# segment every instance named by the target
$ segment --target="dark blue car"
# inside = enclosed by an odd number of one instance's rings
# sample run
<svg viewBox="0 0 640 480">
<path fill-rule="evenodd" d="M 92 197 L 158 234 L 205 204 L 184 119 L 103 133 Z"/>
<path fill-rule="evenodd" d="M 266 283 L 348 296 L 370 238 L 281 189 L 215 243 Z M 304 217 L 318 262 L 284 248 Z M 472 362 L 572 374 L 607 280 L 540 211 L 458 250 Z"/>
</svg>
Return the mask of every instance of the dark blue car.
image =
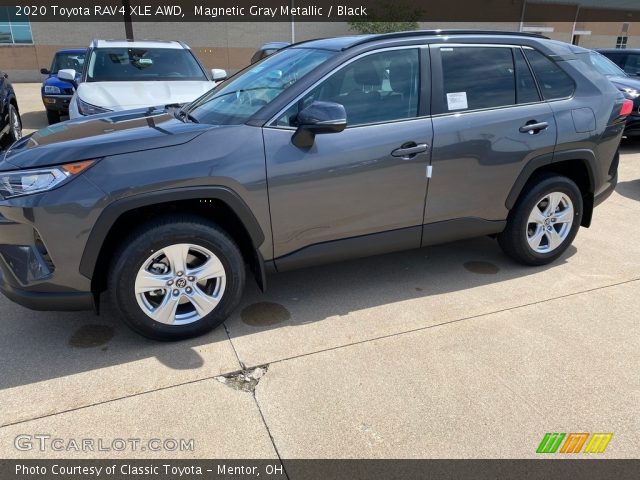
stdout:
<svg viewBox="0 0 640 480">
<path fill-rule="evenodd" d="M 59 123 L 61 115 L 67 115 L 70 101 L 74 92 L 73 87 L 67 82 L 59 80 L 57 74 L 59 70 L 66 69 L 74 69 L 80 75 L 84 61 L 86 49 L 65 49 L 57 51 L 54 56 L 50 70 L 42 68 L 41 73 L 48 76 L 43 82 L 41 89 L 41 93 L 44 105 L 46 109 L 48 122 L 50 124 Z"/>
<path fill-rule="evenodd" d="M 614 59 L 619 59 L 608 50 L 597 50 L 601 53 L 593 52 L 591 55 L 591 62 L 595 68 L 603 74 L 621 91 L 625 98 L 633 101 L 633 108 L 631 114 L 627 117 L 625 131 L 625 135 L 629 138 L 640 138 L 640 76 L 633 75 L 622 69 Z"/>
</svg>

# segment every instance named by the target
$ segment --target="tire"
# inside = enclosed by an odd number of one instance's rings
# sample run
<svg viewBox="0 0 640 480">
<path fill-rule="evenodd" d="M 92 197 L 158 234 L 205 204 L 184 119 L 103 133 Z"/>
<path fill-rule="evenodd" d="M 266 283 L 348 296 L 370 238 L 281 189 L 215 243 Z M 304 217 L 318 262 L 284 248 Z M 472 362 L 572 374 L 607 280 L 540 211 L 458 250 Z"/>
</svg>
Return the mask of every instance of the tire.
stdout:
<svg viewBox="0 0 640 480">
<path fill-rule="evenodd" d="M 534 266 L 546 265 L 554 261 L 564 253 L 574 239 L 580 226 L 583 213 L 583 204 L 581 191 L 573 181 L 566 177 L 550 173 L 546 173 L 536 176 L 528 182 L 516 204 L 510 213 L 505 230 L 498 235 L 498 242 L 504 252 L 519 263 Z M 550 198 L 558 205 L 554 212 L 550 212 Z"/>
<path fill-rule="evenodd" d="M 9 132 L 4 142 L 5 146 L 9 147 L 11 145 L 22 138 L 22 124 L 20 116 L 15 106 L 11 103 L 9 103 L 8 110 Z"/>
<path fill-rule="evenodd" d="M 124 322 L 136 332 L 151 339 L 168 341 L 192 338 L 206 333 L 223 323 L 239 303 L 245 285 L 245 266 L 241 252 L 227 233 L 216 225 L 194 216 L 170 216 L 142 226 L 128 237 L 116 252 L 109 272 L 108 285 L 113 303 Z"/>
<path fill-rule="evenodd" d="M 60 122 L 60 118 L 61 116 L 59 111 L 55 110 L 51 110 L 47 109 L 46 112 L 48 124 L 51 125 L 56 124 Z"/>
</svg>

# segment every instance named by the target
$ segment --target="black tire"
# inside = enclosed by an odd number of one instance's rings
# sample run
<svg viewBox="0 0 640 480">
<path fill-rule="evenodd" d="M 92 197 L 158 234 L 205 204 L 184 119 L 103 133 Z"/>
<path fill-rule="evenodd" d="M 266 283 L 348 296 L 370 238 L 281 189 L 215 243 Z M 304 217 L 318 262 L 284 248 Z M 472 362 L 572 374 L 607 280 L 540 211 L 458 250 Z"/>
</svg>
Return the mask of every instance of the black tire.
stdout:
<svg viewBox="0 0 640 480">
<path fill-rule="evenodd" d="M 580 226 L 583 214 L 583 203 L 581 191 L 571 179 L 563 176 L 551 173 L 545 173 L 536 176 L 528 182 L 516 204 L 509 214 L 507 225 L 504 231 L 498 235 L 498 242 L 504 252 L 518 262 L 526 265 L 537 266 L 548 264 L 554 261 L 563 254 L 573 241 Z M 559 192 L 568 196 L 572 203 L 574 212 L 573 222 L 567 235 L 559 245 L 551 251 L 546 253 L 537 252 L 529 244 L 527 237 L 527 232 L 529 216 L 542 197 L 553 192 Z"/>
<path fill-rule="evenodd" d="M 8 147 L 21 138 L 22 123 L 18 111 L 15 106 L 11 103 L 9 103 L 8 110 L 9 131 L 3 142 L 3 146 Z M 13 121 L 14 115 L 20 125 L 17 133 L 13 126 Z"/>
<path fill-rule="evenodd" d="M 51 125 L 56 124 L 60 122 L 60 118 L 61 116 L 59 111 L 46 109 L 46 112 L 48 124 Z"/>
<path fill-rule="evenodd" d="M 156 340 L 171 341 L 195 337 L 206 333 L 223 323 L 237 306 L 243 293 L 245 281 L 245 266 L 241 252 L 228 234 L 218 226 L 198 217 L 183 215 L 175 215 L 166 217 L 142 226 L 128 237 L 114 255 L 108 278 L 108 285 L 113 303 L 124 322 L 132 329 L 143 336 Z M 138 273 L 147 259 L 156 252 L 169 246 L 182 243 L 186 243 L 202 247 L 215 254 L 224 266 L 226 278 L 225 289 L 219 302 L 213 311 L 200 319 L 184 325 L 170 325 L 156 321 L 146 314 L 138 303 L 135 292 L 135 281 Z"/>
</svg>

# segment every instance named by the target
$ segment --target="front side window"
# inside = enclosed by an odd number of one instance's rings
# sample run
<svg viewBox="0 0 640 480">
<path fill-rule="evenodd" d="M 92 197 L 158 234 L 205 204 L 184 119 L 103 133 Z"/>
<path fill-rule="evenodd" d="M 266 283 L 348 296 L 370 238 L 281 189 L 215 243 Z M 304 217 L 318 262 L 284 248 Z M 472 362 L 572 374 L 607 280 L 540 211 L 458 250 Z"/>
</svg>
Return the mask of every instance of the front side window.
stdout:
<svg viewBox="0 0 640 480">
<path fill-rule="evenodd" d="M 315 101 L 322 101 L 338 103 L 344 106 L 347 116 L 347 126 L 351 127 L 368 124 L 415 118 L 418 114 L 420 67 L 418 49 L 400 49 L 371 54 L 354 61 L 330 76 L 308 93 L 298 102 L 286 111 L 276 122 L 277 126 L 295 127 L 297 113 Z"/>
<path fill-rule="evenodd" d="M 226 81 L 190 105 L 186 111 L 198 122 L 219 125 L 241 124 L 246 122 L 256 112 L 273 101 L 284 91 L 293 85 L 321 64 L 333 56 L 336 52 L 325 50 L 301 48 L 289 48 L 277 52 L 256 64 L 249 67 L 239 74 Z"/>
<path fill-rule="evenodd" d="M 526 48 L 525 54 L 532 68 L 537 80 L 544 98 L 546 100 L 558 99 L 570 97 L 574 93 L 575 85 L 571 77 L 554 62 L 541 53 L 536 50 Z"/>
<path fill-rule="evenodd" d="M 207 81 L 206 75 L 189 50 L 169 48 L 107 48 L 93 49 L 89 61 L 87 75 L 87 82 L 112 81 Z"/>
<path fill-rule="evenodd" d="M 516 104 L 516 87 L 514 63 L 511 47 L 444 47 L 440 49 L 443 74 L 444 112 L 450 112 L 507 106 Z M 527 88 L 527 79 L 523 76 L 523 88 Z"/>
</svg>

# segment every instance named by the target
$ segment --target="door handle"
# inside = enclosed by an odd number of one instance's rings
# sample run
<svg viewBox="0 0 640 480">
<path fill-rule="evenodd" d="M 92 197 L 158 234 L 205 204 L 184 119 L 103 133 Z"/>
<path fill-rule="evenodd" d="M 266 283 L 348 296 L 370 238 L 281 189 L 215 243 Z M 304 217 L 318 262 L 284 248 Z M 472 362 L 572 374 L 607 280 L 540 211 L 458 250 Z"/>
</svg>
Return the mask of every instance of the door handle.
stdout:
<svg viewBox="0 0 640 480">
<path fill-rule="evenodd" d="M 415 156 L 420 153 L 426 152 L 428 148 L 428 144 L 424 143 L 420 144 L 415 144 L 413 141 L 408 144 L 403 145 L 399 148 L 392 151 L 391 155 L 395 157 L 400 157 L 404 159 L 409 159 Z"/>
<path fill-rule="evenodd" d="M 550 125 L 546 122 L 542 122 L 530 121 L 525 124 L 524 126 L 520 127 L 519 131 L 523 133 L 536 134 L 545 129 Z"/>
</svg>

